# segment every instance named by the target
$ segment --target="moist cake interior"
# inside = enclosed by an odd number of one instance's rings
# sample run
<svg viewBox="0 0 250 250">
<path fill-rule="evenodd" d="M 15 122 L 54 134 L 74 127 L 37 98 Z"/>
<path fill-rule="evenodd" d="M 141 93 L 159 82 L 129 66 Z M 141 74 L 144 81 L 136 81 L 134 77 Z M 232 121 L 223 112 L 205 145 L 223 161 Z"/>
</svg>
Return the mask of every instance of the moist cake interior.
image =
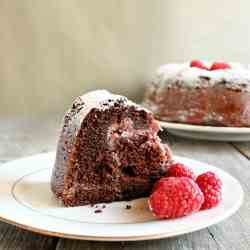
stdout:
<svg viewBox="0 0 250 250">
<path fill-rule="evenodd" d="M 127 200 L 147 196 L 151 190 L 154 183 L 165 173 L 166 167 L 165 163 L 167 158 L 166 149 L 161 143 L 157 134 L 160 128 L 151 115 L 143 110 L 137 110 L 134 106 L 129 107 L 121 105 L 118 101 L 113 107 L 104 111 L 94 110 L 87 115 L 80 129 L 75 147 L 73 159 L 75 159 L 68 170 L 68 174 L 65 180 L 65 185 L 69 191 L 65 198 L 65 205 L 75 204 L 75 200 L 80 204 L 102 202 L 117 200 Z"/>
</svg>

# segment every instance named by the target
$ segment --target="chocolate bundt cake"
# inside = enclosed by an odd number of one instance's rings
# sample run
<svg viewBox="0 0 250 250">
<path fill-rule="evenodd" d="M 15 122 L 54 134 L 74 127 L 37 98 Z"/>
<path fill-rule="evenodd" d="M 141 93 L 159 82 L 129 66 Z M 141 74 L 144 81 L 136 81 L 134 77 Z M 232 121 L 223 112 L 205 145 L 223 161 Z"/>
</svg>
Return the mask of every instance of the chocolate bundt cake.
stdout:
<svg viewBox="0 0 250 250">
<path fill-rule="evenodd" d="M 56 160 L 52 174 L 51 185 L 52 190 L 56 196 L 67 206 L 73 206 L 106 202 L 126 200 L 148 196 L 154 183 L 165 174 L 166 168 L 171 159 L 171 154 L 167 145 L 162 144 L 157 134 L 159 130 L 159 125 L 154 119 L 152 114 L 145 109 L 140 107 L 123 96 L 114 95 L 104 90 L 97 90 L 86 94 L 77 98 L 74 102 L 72 107 L 66 114 L 64 119 L 63 126 L 57 147 Z"/>
<path fill-rule="evenodd" d="M 208 63 L 200 61 L 192 61 L 191 63 L 177 64 L 169 64 L 161 66 L 158 70 L 152 83 L 148 84 L 145 95 L 144 102 L 145 106 L 153 112 L 155 117 L 160 120 L 170 122 L 176 122 L 201 125 L 241 127 L 250 127 L 250 68 L 236 63 Z"/>
</svg>

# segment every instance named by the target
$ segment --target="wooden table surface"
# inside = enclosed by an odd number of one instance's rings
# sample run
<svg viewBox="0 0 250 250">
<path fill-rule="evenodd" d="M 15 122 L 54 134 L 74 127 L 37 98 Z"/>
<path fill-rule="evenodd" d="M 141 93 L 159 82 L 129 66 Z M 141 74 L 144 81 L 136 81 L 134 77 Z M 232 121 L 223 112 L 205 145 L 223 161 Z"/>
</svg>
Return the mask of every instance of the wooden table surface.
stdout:
<svg viewBox="0 0 250 250">
<path fill-rule="evenodd" d="M 244 203 L 238 212 L 227 220 L 203 230 L 193 233 L 169 239 L 135 242 L 97 242 L 72 240 L 46 236 L 23 230 L 7 224 L 0 222 L 0 250 L 5 249 L 16 249 L 35 250 L 44 249 L 55 250 L 101 249 L 105 250 L 120 249 L 134 249 L 138 250 L 143 249 L 153 250 L 162 249 L 200 249 L 237 249 L 250 250 L 250 147 L 250 143 L 232 143 L 199 141 L 195 141 L 168 136 L 168 141 L 172 149 L 176 155 L 184 156 L 207 162 L 223 169 L 239 180 L 243 187 L 245 194 Z M 60 127 L 60 119 L 53 119 L 7 118 L 0 121 L 0 165 L 8 161 L 33 154 L 55 150 L 57 138 Z"/>
</svg>

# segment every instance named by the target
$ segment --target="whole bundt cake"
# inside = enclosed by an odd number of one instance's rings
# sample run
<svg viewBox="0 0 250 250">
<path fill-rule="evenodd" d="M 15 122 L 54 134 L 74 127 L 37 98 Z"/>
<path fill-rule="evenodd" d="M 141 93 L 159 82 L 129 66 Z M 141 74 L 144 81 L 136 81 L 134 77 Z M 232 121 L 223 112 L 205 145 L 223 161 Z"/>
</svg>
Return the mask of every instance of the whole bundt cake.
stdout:
<svg viewBox="0 0 250 250">
<path fill-rule="evenodd" d="M 212 63 L 194 60 L 192 62 L 180 64 L 167 64 L 160 67 L 157 71 L 152 82 L 147 85 L 144 101 L 144 105 L 154 113 L 154 117 L 162 121 L 184 123 L 198 125 L 220 126 L 233 127 L 250 127 L 250 66 L 246 66 L 236 63 Z"/>
<path fill-rule="evenodd" d="M 125 97 L 112 94 L 104 90 L 97 90 L 86 94 L 77 98 L 74 102 L 72 107 L 66 114 L 64 118 L 63 125 L 57 148 L 56 159 L 52 175 L 51 184 L 52 192 L 67 206 L 73 206 L 123 200 L 129 200 L 149 195 L 154 183 L 165 174 L 166 168 L 171 159 L 171 153 L 167 145 L 162 144 L 157 134 L 159 130 L 159 126 L 150 112 L 130 101 Z"/>
</svg>

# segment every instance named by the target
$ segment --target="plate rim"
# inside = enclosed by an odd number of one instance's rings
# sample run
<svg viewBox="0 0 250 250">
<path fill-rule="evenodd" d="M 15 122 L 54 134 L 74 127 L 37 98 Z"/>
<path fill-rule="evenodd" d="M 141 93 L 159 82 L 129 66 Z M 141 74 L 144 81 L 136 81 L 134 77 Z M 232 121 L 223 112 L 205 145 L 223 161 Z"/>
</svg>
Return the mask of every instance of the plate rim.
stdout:
<svg viewBox="0 0 250 250">
<path fill-rule="evenodd" d="M 202 163 L 211 167 L 217 169 L 232 178 L 235 183 L 237 184 L 240 189 L 240 198 L 237 203 L 235 203 L 226 214 L 209 222 L 196 224 L 195 226 L 191 226 L 191 228 L 182 228 L 178 231 L 170 232 L 166 232 L 154 234 L 150 234 L 137 236 L 130 236 L 126 237 L 120 236 L 96 236 L 82 235 L 72 234 L 42 229 L 38 227 L 35 227 L 9 219 L 4 217 L 0 214 L 0 221 L 28 230 L 33 232 L 38 233 L 45 235 L 65 238 L 83 240 L 106 241 L 131 241 L 150 240 L 155 239 L 166 238 L 180 235 L 197 231 L 218 223 L 233 215 L 240 207 L 242 205 L 244 198 L 244 193 L 243 189 L 238 180 L 225 171 L 221 169 L 207 163 L 196 160 L 186 157 L 179 156 L 175 156 L 175 158 L 180 159 L 185 159 Z M 12 161 L 5 163 L 0 166 L 1 169 L 7 167 L 11 164 L 15 164 L 22 160 L 29 160 L 38 157 L 48 157 L 56 154 L 53 152 L 48 153 L 44 153 L 33 155 L 34 156 L 25 157 Z M 159 220 L 155 222 L 160 222 Z"/>
<path fill-rule="evenodd" d="M 185 131 L 200 132 L 216 133 L 220 133 L 227 134 L 225 133 L 238 134 L 249 134 L 250 136 L 250 127 L 219 127 L 215 126 L 195 125 L 182 123 L 170 122 L 162 121 L 157 119 L 161 126 L 168 129 L 181 130 Z"/>
</svg>

